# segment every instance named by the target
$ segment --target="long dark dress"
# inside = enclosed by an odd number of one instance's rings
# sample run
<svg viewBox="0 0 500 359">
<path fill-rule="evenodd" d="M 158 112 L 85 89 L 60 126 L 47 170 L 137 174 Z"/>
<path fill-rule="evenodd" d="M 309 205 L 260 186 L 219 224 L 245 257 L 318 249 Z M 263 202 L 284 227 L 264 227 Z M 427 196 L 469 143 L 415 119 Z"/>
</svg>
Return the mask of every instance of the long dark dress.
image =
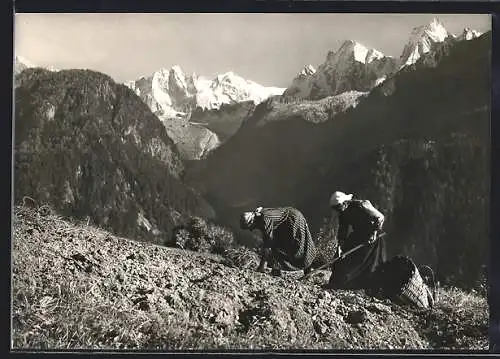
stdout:
<svg viewBox="0 0 500 359">
<path fill-rule="evenodd" d="M 335 288 L 341 288 L 356 289 L 369 287 L 370 281 L 372 275 L 380 264 L 386 261 L 386 247 L 384 237 L 380 238 L 372 244 L 368 244 L 375 231 L 380 230 L 384 221 L 384 216 L 377 210 L 373 207 L 369 201 L 357 200 L 351 200 L 345 210 L 339 214 L 339 230 L 338 235 L 339 243 L 344 253 L 360 244 L 365 244 L 365 246 L 357 250 L 342 260 L 336 261 L 332 267 L 332 274 L 329 282 L 329 286 Z M 348 227 L 352 226 L 352 232 L 347 236 Z"/>
<path fill-rule="evenodd" d="M 309 268 L 314 260 L 316 253 L 316 249 L 306 219 L 300 211 L 291 207 L 284 207 L 280 208 L 263 208 L 260 216 L 256 216 L 256 227 L 262 231 L 264 243 L 263 248 L 272 248 L 273 259 L 279 264 L 279 269 L 288 270 L 299 270 Z"/>
</svg>

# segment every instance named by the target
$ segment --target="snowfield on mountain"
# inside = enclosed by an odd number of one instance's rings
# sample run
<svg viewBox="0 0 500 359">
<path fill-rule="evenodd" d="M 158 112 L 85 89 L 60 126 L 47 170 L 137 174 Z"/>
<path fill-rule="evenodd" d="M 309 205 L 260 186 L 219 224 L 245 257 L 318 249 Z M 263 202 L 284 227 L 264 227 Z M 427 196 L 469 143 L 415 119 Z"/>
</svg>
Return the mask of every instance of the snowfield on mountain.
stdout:
<svg viewBox="0 0 500 359">
<path fill-rule="evenodd" d="M 224 256 L 165 247 L 119 237 L 95 227 L 62 218 L 46 208 L 15 207 L 12 252 L 12 323 L 13 327 L 12 346 L 16 349 L 161 349 L 165 350 L 210 349 L 444 349 L 484 350 L 488 347 L 487 325 L 488 312 L 485 295 L 449 288 L 439 291 L 440 301 L 433 311 L 423 311 L 397 305 L 389 301 L 369 297 L 361 291 L 336 291 L 322 289 L 331 272 L 321 270 L 306 282 L 297 281 L 301 273 L 287 273 L 281 278 L 257 272 L 251 267 L 237 267 Z"/>
<path fill-rule="evenodd" d="M 157 115 L 170 116 L 183 116 L 188 119 L 190 114 L 195 108 L 208 109 L 218 109 L 224 104 L 232 104 L 247 101 L 252 101 L 258 104 L 270 96 L 275 95 L 281 95 L 285 89 L 277 87 L 266 87 L 241 77 L 230 71 L 219 75 L 211 80 L 195 74 L 185 74 L 181 68 L 176 65 L 169 69 L 165 68 L 160 69 L 148 77 L 143 77 L 135 81 L 129 81 L 124 84 L 132 89 Z"/>
</svg>

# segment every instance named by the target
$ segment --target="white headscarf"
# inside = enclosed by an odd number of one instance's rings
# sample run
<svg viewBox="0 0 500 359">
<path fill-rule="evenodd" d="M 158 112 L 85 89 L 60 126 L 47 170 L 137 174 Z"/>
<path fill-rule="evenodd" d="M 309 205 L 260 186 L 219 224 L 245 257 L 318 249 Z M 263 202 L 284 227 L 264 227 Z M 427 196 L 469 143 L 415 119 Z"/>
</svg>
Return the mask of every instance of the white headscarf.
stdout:
<svg viewBox="0 0 500 359">
<path fill-rule="evenodd" d="M 255 213 L 252 211 L 250 212 L 244 212 L 243 215 L 244 222 L 245 222 L 248 227 L 252 222 L 253 222 L 255 217 Z"/>
<path fill-rule="evenodd" d="M 242 223 L 248 228 L 250 228 L 252 225 L 254 221 L 256 216 L 261 215 L 261 210 L 262 212 L 263 207 L 257 207 L 255 210 L 246 212 L 243 213 L 241 219 Z"/>
<path fill-rule="evenodd" d="M 346 194 L 342 192 L 338 191 L 337 191 L 333 193 L 330 198 L 330 207 L 332 207 L 343 203 L 352 199 L 353 195 L 354 194 Z"/>
</svg>

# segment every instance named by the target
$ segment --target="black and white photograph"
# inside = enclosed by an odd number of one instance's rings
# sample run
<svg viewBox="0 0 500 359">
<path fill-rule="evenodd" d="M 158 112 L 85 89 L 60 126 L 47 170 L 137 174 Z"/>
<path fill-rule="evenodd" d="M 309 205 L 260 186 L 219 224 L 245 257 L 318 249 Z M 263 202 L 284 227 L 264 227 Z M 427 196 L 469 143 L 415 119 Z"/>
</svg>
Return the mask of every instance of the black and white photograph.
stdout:
<svg viewBox="0 0 500 359">
<path fill-rule="evenodd" d="M 488 270 L 490 226 L 491 96 L 492 23 L 490 14 L 374 13 L 15 13 L 14 22 L 12 150 L 13 189 L 11 251 L 11 350 L 28 352 L 51 351 L 218 351 L 222 352 L 261 351 L 460 351 L 489 352 Z"/>
</svg>

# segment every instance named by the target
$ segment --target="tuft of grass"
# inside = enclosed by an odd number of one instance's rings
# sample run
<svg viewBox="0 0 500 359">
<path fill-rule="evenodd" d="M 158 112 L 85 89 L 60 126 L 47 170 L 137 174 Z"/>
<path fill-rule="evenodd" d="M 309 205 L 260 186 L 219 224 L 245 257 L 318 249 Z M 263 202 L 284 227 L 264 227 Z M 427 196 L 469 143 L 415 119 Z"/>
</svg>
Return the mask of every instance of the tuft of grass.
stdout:
<svg viewBox="0 0 500 359">
<path fill-rule="evenodd" d="M 418 325 L 419 330 L 430 342 L 433 347 L 448 349 L 453 349 L 468 348 L 471 350 L 483 350 L 488 347 L 488 309 L 486 297 L 481 295 L 474 291 L 467 291 L 453 287 L 445 287 L 438 290 L 438 300 L 433 309 L 429 311 L 417 311 Z"/>
</svg>

